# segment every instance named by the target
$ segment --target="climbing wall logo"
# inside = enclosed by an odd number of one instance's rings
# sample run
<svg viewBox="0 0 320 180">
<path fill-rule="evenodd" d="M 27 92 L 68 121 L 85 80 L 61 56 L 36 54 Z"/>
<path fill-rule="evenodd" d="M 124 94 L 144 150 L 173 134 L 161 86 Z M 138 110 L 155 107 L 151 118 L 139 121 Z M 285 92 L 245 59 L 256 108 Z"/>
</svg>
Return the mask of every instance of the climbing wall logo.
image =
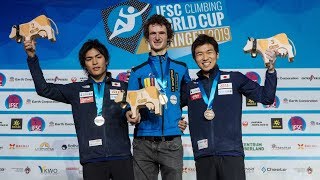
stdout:
<svg viewBox="0 0 320 180">
<path fill-rule="evenodd" d="M 137 0 L 131 0 L 126 2 L 110 7 L 102 11 L 102 16 L 105 30 L 107 37 L 111 44 L 121 48 L 132 53 L 135 53 L 139 43 L 139 39 L 141 35 L 142 29 L 141 27 L 146 20 L 149 14 L 151 8 L 151 4 L 144 3 Z"/>
</svg>

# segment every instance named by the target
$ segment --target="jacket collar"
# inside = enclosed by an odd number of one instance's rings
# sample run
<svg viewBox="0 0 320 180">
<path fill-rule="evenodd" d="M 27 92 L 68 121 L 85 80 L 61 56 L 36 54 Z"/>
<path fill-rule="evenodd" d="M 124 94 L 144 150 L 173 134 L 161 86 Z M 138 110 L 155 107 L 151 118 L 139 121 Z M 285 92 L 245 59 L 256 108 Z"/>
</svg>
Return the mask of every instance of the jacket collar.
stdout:
<svg viewBox="0 0 320 180">
<path fill-rule="evenodd" d="M 106 75 L 103 81 L 107 83 L 108 84 L 112 83 L 111 82 L 111 78 L 112 80 L 111 75 L 111 73 L 110 72 L 106 72 Z M 89 77 L 88 75 L 88 78 L 85 82 L 84 80 L 85 85 L 90 84 L 96 83 L 95 82 L 90 75 Z"/>
<path fill-rule="evenodd" d="M 220 67 L 216 64 L 210 71 L 209 69 L 209 79 L 211 79 L 215 78 L 216 74 L 220 71 L 219 68 Z M 203 75 L 202 70 L 201 70 L 197 72 L 197 76 L 198 76 L 200 80 L 204 79 L 208 78 L 207 77 Z"/>
<path fill-rule="evenodd" d="M 149 61 L 152 61 L 153 63 L 157 62 L 161 62 L 159 60 L 161 56 L 161 60 L 168 60 L 169 59 L 167 51 L 164 55 L 160 55 L 152 56 L 150 52 L 149 55 Z"/>
</svg>

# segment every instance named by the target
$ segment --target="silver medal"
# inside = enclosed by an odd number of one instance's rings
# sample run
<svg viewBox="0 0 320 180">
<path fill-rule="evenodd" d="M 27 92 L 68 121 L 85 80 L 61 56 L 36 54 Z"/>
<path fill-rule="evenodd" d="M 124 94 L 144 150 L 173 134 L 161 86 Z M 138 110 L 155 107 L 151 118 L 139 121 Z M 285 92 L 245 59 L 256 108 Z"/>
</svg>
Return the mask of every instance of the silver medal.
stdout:
<svg viewBox="0 0 320 180">
<path fill-rule="evenodd" d="M 94 122 L 97 126 L 101 126 L 105 123 L 105 119 L 100 115 L 101 116 L 97 116 L 94 120 Z"/>
<path fill-rule="evenodd" d="M 213 110 L 211 109 L 207 109 L 204 113 L 204 117 L 208 120 L 213 120 L 215 116 L 215 114 Z"/>
</svg>

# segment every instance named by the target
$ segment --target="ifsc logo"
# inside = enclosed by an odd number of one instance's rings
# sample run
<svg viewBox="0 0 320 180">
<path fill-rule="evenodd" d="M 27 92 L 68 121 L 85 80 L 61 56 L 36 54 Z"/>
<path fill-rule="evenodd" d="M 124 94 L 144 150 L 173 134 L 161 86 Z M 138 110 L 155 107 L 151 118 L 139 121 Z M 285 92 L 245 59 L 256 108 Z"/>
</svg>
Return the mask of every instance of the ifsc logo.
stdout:
<svg viewBox="0 0 320 180">
<path fill-rule="evenodd" d="M 137 0 L 131 0 L 126 2 L 110 7 L 102 11 L 102 16 L 104 24 L 105 31 L 108 39 L 110 43 L 131 53 L 135 53 L 137 48 L 139 44 L 139 39 L 141 35 L 142 29 L 141 27 L 146 20 L 148 16 L 149 12 L 151 8 L 151 4 L 140 2 Z"/>
<path fill-rule="evenodd" d="M 22 99 L 19 95 L 13 94 L 11 95 L 9 95 L 6 100 L 5 103 L 6 108 L 9 109 L 20 109 L 22 107 L 23 103 Z"/>
<path fill-rule="evenodd" d="M 0 87 L 5 85 L 6 83 L 6 78 L 4 74 L 0 73 Z"/>
<path fill-rule="evenodd" d="M 248 72 L 245 74 L 246 76 L 247 77 L 253 81 L 258 83 L 259 85 L 261 82 L 261 78 L 258 73 L 251 71 L 252 72 Z"/>
</svg>

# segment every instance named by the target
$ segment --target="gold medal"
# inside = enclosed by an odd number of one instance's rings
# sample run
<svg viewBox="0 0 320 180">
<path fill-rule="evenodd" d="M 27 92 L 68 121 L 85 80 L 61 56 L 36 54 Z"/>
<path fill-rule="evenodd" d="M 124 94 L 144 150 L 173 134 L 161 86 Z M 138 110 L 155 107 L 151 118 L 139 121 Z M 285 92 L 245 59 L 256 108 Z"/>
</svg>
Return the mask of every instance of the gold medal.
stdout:
<svg viewBox="0 0 320 180">
<path fill-rule="evenodd" d="M 204 117 L 208 120 L 213 120 L 215 116 L 215 114 L 213 110 L 211 109 L 207 109 L 204 113 Z"/>
<path fill-rule="evenodd" d="M 94 120 L 94 122 L 97 126 L 101 126 L 105 123 L 105 119 L 100 115 L 101 116 L 97 116 Z"/>
</svg>

